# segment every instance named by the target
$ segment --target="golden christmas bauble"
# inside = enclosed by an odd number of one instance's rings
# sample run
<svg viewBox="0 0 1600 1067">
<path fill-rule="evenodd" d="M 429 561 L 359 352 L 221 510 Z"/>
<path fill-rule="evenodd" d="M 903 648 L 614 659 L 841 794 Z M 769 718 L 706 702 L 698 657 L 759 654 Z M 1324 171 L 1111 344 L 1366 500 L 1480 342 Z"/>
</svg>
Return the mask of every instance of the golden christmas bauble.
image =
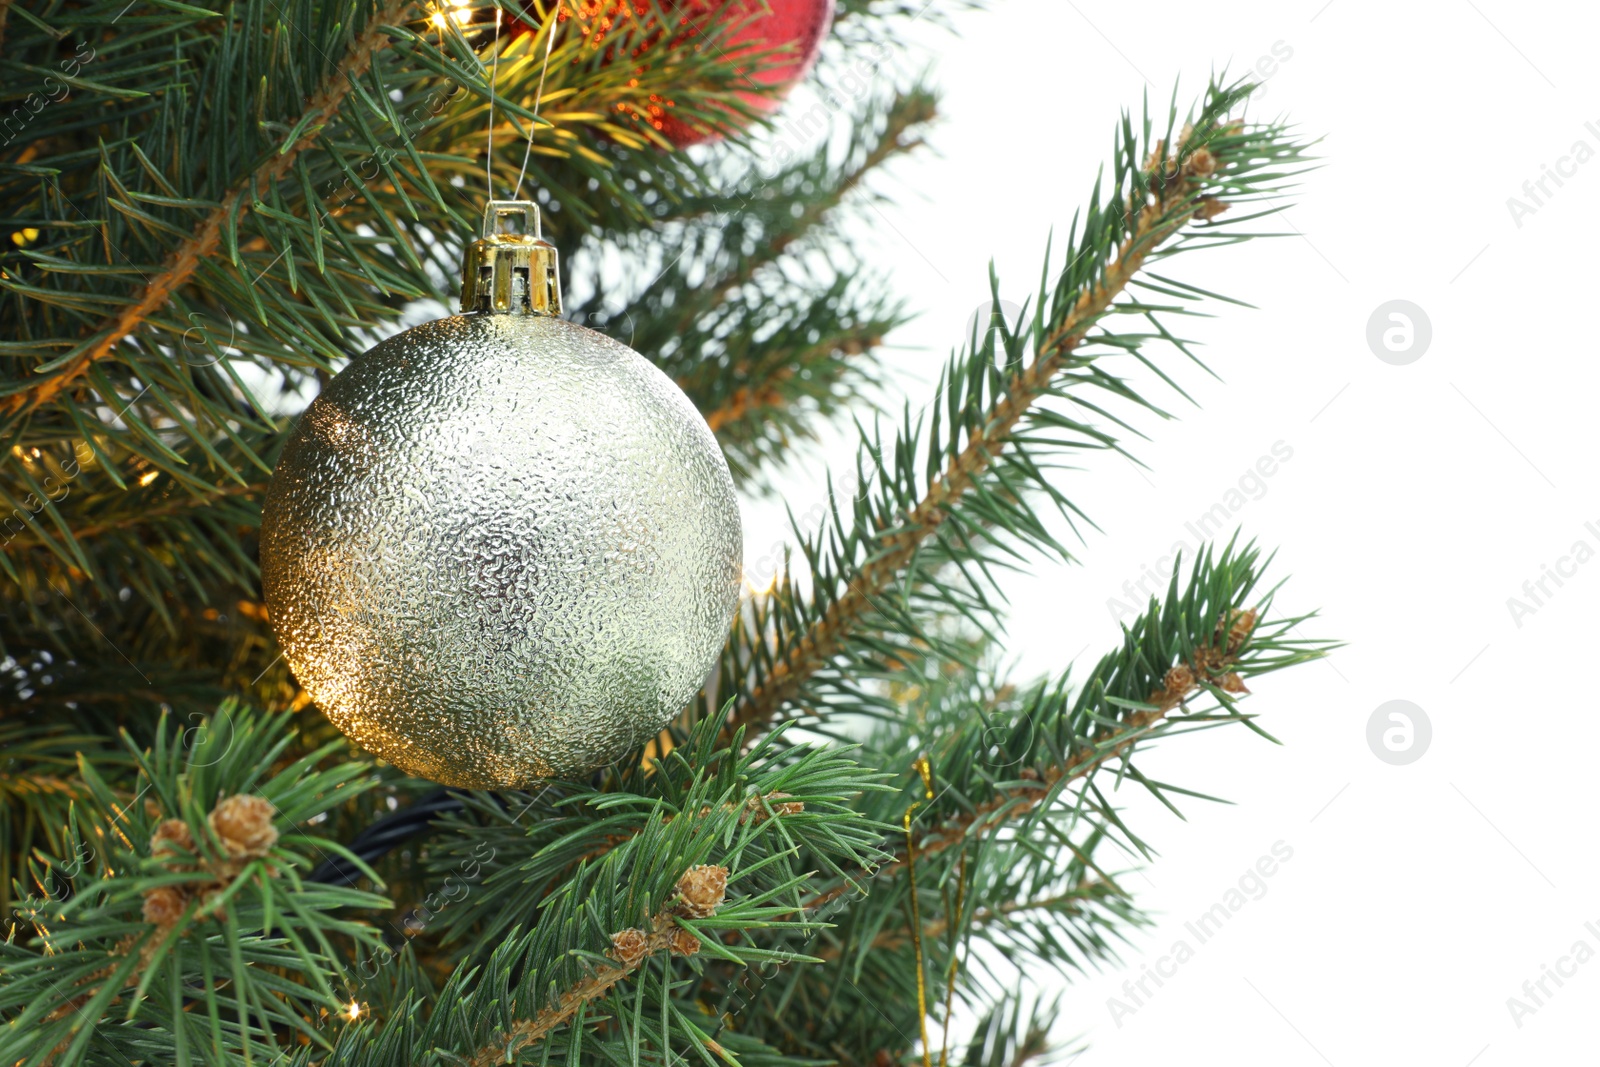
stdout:
<svg viewBox="0 0 1600 1067">
<path fill-rule="evenodd" d="M 295 676 L 321 710 L 354 741 L 410 773 L 460 787 L 501 788 L 590 771 L 653 736 L 693 697 L 715 665 L 739 601 L 741 526 L 732 480 L 715 438 L 688 399 L 656 366 L 609 337 L 538 311 L 558 308 L 553 249 L 533 235 L 490 233 L 469 249 L 462 314 L 392 336 L 349 364 L 305 411 L 284 448 L 264 503 L 261 537 L 262 581 L 273 627 Z"/>
</svg>

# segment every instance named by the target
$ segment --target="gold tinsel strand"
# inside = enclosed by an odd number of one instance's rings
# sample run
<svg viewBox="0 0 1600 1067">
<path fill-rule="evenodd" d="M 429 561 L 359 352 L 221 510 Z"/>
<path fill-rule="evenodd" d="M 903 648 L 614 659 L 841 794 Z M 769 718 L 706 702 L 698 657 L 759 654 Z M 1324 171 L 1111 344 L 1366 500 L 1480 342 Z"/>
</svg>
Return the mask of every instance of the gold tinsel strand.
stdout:
<svg viewBox="0 0 1600 1067">
<path fill-rule="evenodd" d="M 959 928 L 963 912 L 965 891 L 967 883 L 967 853 L 964 845 L 960 857 L 954 920 L 948 924 L 952 934 L 951 959 L 947 975 L 946 997 L 940 1060 L 940 1067 L 946 1067 L 948 1052 L 949 1030 L 952 1012 L 954 984 L 959 970 L 959 957 L 957 951 L 960 937 Z"/>
<path fill-rule="evenodd" d="M 911 931 L 915 957 L 919 1021 L 924 1067 L 932 1067 L 927 1022 L 925 969 L 916 874 L 916 850 L 912 824 L 913 814 L 927 801 L 931 801 L 934 797 L 931 781 L 931 767 L 926 756 L 921 756 L 913 764 L 923 780 L 925 800 L 912 803 L 904 813 L 903 821 L 907 850 L 907 866 L 910 883 Z"/>
</svg>

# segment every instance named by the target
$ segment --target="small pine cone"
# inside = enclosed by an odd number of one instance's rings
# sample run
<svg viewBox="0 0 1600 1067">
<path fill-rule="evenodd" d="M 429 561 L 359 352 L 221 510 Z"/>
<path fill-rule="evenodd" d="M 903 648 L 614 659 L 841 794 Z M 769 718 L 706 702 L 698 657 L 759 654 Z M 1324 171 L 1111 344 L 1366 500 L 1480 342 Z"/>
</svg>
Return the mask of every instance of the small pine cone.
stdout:
<svg viewBox="0 0 1600 1067">
<path fill-rule="evenodd" d="M 782 792 L 774 792 L 765 796 L 751 796 L 746 803 L 746 811 L 741 814 L 741 823 L 752 821 L 759 825 L 772 817 L 798 814 L 804 812 L 804 803 L 799 801 L 786 801 L 790 794 Z M 770 808 L 771 815 L 767 814 Z"/>
<path fill-rule="evenodd" d="M 1169 148 L 1164 140 L 1156 142 L 1145 162 L 1145 172 L 1150 178 L 1154 191 L 1159 193 L 1170 180 L 1179 176 L 1183 168 L 1177 154 L 1181 149 L 1181 143 Z"/>
<path fill-rule="evenodd" d="M 690 956 L 699 952 L 702 943 L 697 937 L 685 929 L 678 927 L 672 933 L 670 939 L 670 947 L 672 954 L 680 956 Z"/>
<path fill-rule="evenodd" d="M 766 810 L 762 807 L 762 798 L 757 795 L 752 795 L 747 799 L 739 816 L 741 826 L 753 822 L 758 825 L 766 821 L 768 817 Z"/>
<path fill-rule="evenodd" d="M 1144 163 L 1144 171 L 1148 174 L 1154 175 L 1160 170 L 1165 157 L 1166 148 L 1164 140 L 1158 140 L 1152 147 Z"/>
<path fill-rule="evenodd" d="M 648 936 L 640 929 L 627 929 L 611 935 L 612 947 L 609 955 L 625 968 L 634 968 L 648 952 Z"/>
<path fill-rule="evenodd" d="M 226 918 L 226 911 L 222 898 L 229 882 L 235 874 L 200 893 L 200 915 L 221 921 Z"/>
<path fill-rule="evenodd" d="M 1215 173 L 1218 164 L 1216 158 L 1207 147 L 1202 146 L 1193 151 L 1185 162 L 1185 170 L 1188 175 L 1201 178 L 1209 178 Z"/>
<path fill-rule="evenodd" d="M 160 818 L 162 814 L 162 810 L 159 804 L 152 798 L 146 797 L 143 805 L 146 815 L 151 818 Z"/>
<path fill-rule="evenodd" d="M 145 891 L 142 912 L 144 921 L 160 927 L 169 928 L 177 923 L 183 914 L 186 904 L 184 896 L 177 888 L 164 886 Z"/>
<path fill-rule="evenodd" d="M 1246 687 L 1238 673 L 1230 672 L 1222 676 L 1218 683 L 1220 688 L 1229 693 L 1236 694 L 1246 694 L 1250 692 Z"/>
<path fill-rule="evenodd" d="M 275 810 L 270 802 L 259 796 L 242 794 L 224 798 L 208 816 L 209 824 L 230 856 L 237 858 L 266 856 L 278 838 L 278 832 L 272 825 Z"/>
<path fill-rule="evenodd" d="M 1207 196 L 1201 198 L 1194 212 L 1194 218 L 1204 221 L 1208 221 L 1224 212 L 1228 209 L 1228 205 L 1215 196 Z"/>
<path fill-rule="evenodd" d="M 1194 673 L 1188 665 L 1179 663 L 1168 670 L 1164 678 L 1165 693 L 1170 697 L 1181 697 L 1189 692 L 1194 684 Z"/>
<path fill-rule="evenodd" d="M 1229 612 L 1225 619 L 1227 626 L 1228 647 L 1230 652 L 1235 652 L 1240 649 L 1253 631 L 1259 615 L 1254 609 L 1240 610 L 1236 609 Z"/>
<path fill-rule="evenodd" d="M 194 842 L 187 823 L 179 819 L 164 819 L 157 827 L 150 840 L 152 856 L 164 853 L 173 854 L 194 851 Z"/>
<path fill-rule="evenodd" d="M 724 901 L 728 875 L 727 868 L 714 865 L 700 865 L 690 869 L 678 880 L 677 887 L 680 913 L 693 918 L 704 918 L 713 914 Z"/>
</svg>

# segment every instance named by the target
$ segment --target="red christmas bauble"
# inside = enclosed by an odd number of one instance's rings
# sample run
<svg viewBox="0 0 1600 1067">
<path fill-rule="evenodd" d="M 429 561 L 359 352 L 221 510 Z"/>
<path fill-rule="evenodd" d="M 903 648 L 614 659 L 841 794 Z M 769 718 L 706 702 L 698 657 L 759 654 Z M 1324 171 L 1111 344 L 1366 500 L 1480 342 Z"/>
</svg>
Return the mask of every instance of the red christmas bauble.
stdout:
<svg viewBox="0 0 1600 1067">
<path fill-rule="evenodd" d="M 815 62 L 833 18 L 835 0 L 659 0 L 662 10 L 679 16 L 672 28 L 672 47 L 694 47 L 706 35 L 708 18 L 740 26 L 720 47 L 730 58 L 751 55 L 788 45 L 793 47 L 777 62 L 752 72 L 748 78 L 767 92 L 742 91 L 737 95 L 749 106 L 764 113 L 775 110 L 788 90 L 806 76 Z M 668 28 L 651 29 L 649 23 L 657 18 L 647 0 L 571 0 L 561 5 L 556 16 L 562 23 L 575 22 L 593 47 L 603 50 L 604 62 L 614 61 L 616 51 L 606 45 L 606 38 L 621 21 L 632 20 L 646 42 L 653 45 Z M 681 120 L 673 113 L 674 101 L 653 99 L 633 115 L 639 122 L 648 122 L 679 148 L 721 138 L 729 127 L 738 124 L 742 117 L 730 110 L 724 122 L 713 124 Z"/>
</svg>

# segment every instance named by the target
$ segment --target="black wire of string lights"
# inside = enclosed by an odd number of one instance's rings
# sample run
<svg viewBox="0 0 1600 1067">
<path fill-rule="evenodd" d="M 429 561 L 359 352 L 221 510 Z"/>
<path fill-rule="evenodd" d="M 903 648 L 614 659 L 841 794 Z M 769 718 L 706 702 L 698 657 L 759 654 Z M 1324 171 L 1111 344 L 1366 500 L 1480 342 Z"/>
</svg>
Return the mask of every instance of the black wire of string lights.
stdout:
<svg viewBox="0 0 1600 1067">
<path fill-rule="evenodd" d="M 440 788 L 425 794 L 412 804 L 380 819 L 360 831 L 346 844 L 346 848 L 369 866 L 403 844 L 431 833 L 440 819 L 467 810 L 464 790 Z M 359 867 L 347 857 L 326 857 L 307 878 L 312 882 L 351 886 L 365 876 Z M 523 812 L 533 805 L 527 793 L 512 792 L 506 793 L 489 792 L 478 794 L 491 800 L 504 811 L 512 810 L 514 801 Z M 554 799 L 553 791 L 564 792 L 560 785 L 540 785 L 535 788 Z M 606 773 L 601 769 L 590 778 L 591 787 L 599 788 Z"/>
<path fill-rule="evenodd" d="M 465 804 L 457 791 L 441 788 L 424 795 L 408 807 L 386 816 L 359 832 L 346 846 L 360 860 L 370 865 L 403 843 L 429 832 L 438 818 L 464 810 Z M 365 875 L 348 857 L 337 856 L 324 859 L 311 873 L 308 880 L 321 883 L 350 886 Z"/>
</svg>

